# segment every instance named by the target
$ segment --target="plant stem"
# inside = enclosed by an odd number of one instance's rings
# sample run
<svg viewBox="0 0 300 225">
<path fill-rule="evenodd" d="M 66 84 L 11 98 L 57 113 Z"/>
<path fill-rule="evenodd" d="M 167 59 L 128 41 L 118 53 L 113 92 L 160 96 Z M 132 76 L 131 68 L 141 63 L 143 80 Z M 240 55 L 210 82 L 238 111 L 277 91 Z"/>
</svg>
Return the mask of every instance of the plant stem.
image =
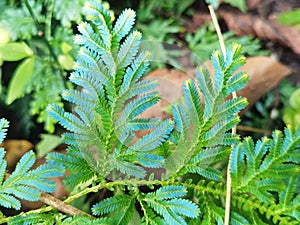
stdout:
<svg viewBox="0 0 300 225">
<path fill-rule="evenodd" d="M 51 39 L 51 28 L 53 12 L 54 2 L 53 0 L 50 0 L 47 6 L 47 11 L 45 23 L 45 36 L 48 41 L 52 40 Z"/>
<path fill-rule="evenodd" d="M 70 205 L 51 195 L 46 193 L 42 193 L 40 199 L 42 202 L 59 210 L 60 211 L 73 216 L 78 214 L 82 214 L 87 216 L 91 218 L 95 218 L 93 216 L 77 208 Z"/>
<path fill-rule="evenodd" d="M 218 36 L 219 42 L 221 49 L 222 52 L 225 57 L 226 53 L 226 49 L 224 41 L 220 27 L 214 10 L 212 6 L 210 5 L 208 6 L 210 13 L 211 17 L 216 31 Z"/>
<path fill-rule="evenodd" d="M 28 1 L 28 0 L 23 1 L 25 2 L 26 7 L 28 10 L 31 16 L 38 31 L 40 30 L 40 27 L 41 25 L 36 16 L 29 2 Z M 46 45 L 50 53 L 50 54 L 54 60 L 55 62 L 59 64 L 57 57 L 52 48 L 51 44 L 50 44 L 48 39 L 44 36 L 46 35 L 42 35 L 41 37 L 44 42 Z"/>
<path fill-rule="evenodd" d="M 251 132 L 260 133 L 266 135 L 270 135 L 271 133 L 271 131 L 266 129 L 262 129 L 248 126 L 238 125 L 237 128 L 238 130 Z"/>
<path fill-rule="evenodd" d="M 226 192 L 225 212 L 225 216 L 224 225 L 229 225 L 230 218 L 230 214 L 231 196 L 231 184 L 230 167 L 230 163 L 228 163 L 227 172 Z M 212 6 L 210 5 L 208 6 L 210 13 L 215 29 L 217 33 L 221 49 L 222 52 L 224 57 L 226 57 L 226 49 L 224 41 L 220 27 L 214 10 Z M 236 134 L 237 127 L 235 125 L 232 129 L 232 133 L 233 135 Z M 232 98 L 236 98 L 237 96 L 236 92 L 232 92 Z"/>
</svg>

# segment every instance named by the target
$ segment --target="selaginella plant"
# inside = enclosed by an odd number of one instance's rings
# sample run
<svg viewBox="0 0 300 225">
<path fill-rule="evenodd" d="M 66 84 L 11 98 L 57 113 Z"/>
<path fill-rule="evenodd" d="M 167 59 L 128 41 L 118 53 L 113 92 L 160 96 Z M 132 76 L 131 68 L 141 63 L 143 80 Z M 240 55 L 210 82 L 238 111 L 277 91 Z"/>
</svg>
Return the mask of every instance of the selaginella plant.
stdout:
<svg viewBox="0 0 300 225">
<path fill-rule="evenodd" d="M 244 87 L 248 80 L 247 74 L 242 72 L 235 73 L 245 62 L 245 58 L 240 54 L 241 48 L 237 43 L 227 48 L 226 55 L 218 51 L 213 52 L 211 59 L 214 69 L 213 75 L 203 66 L 197 68 L 195 79 L 189 79 L 183 83 L 183 98 L 172 106 L 173 119 L 143 118 L 139 115 L 160 100 L 159 94 L 153 90 L 158 84 L 156 80 L 143 79 L 151 58 L 151 53 L 139 51 L 142 34 L 132 29 L 135 19 L 135 12 L 130 9 L 125 9 L 114 23 L 110 13 L 97 1 L 89 1 L 84 8 L 88 21 L 81 23 L 78 27 L 80 34 L 75 37 L 76 44 L 81 46 L 73 71 L 70 77 L 71 82 L 79 86 L 78 90 L 67 90 L 61 94 L 65 100 L 75 104 L 73 112 L 68 112 L 56 105 L 49 105 L 47 112 L 68 131 L 62 138 L 68 145 L 67 154 L 48 153 L 46 166 L 27 172 L 31 165 L 28 161 L 35 157 L 32 152 L 24 155 L 13 174 L 2 182 L 5 175 L 5 162 L 1 156 L 1 166 L 0 205 L 18 209 L 20 205 L 15 197 L 34 201 L 44 191 L 52 192 L 52 187 L 44 188 L 44 178 L 61 175 L 61 167 L 70 172 L 63 183 L 72 191 L 70 196 L 62 202 L 57 199 L 55 206 L 47 207 L 27 212 L 14 217 L 2 217 L 0 221 L 12 224 L 147 224 L 151 225 L 162 224 L 174 225 L 195 224 L 223 224 L 225 211 L 224 201 L 226 194 L 226 169 L 229 164 L 232 182 L 230 224 L 299 224 L 300 216 L 299 173 L 300 153 L 300 129 L 286 128 L 284 132 L 274 131 L 271 138 L 265 137 L 255 143 L 249 136 L 243 140 L 236 134 L 232 134 L 231 129 L 241 121 L 237 113 L 247 105 L 247 101 L 244 97 L 228 98 L 230 94 Z M 74 200 L 100 190 L 110 190 L 110 195 L 92 205 L 88 215 L 74 210 L 69 217 L 54 210 L 60 204 L 60 211 Z M 136 132 L 143 130 L 148 134 L 141 137 L 135 136 Z M 5 120 L 2 120 L 1 142 L 4 136 Z M 57 171 L 52 175 L 51 170 Z M 26 182 L 29 178 L 33 182 Z"/>
</svg>

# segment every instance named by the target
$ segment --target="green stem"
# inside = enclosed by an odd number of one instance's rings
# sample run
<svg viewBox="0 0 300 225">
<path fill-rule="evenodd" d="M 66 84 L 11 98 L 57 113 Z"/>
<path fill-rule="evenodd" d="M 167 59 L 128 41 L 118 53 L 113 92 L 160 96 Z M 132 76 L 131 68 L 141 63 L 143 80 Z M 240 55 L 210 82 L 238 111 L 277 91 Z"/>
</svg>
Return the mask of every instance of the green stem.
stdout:
<svg viewBox="0 0 300 225">
<path fill-rule="evenodd" d="M 32 18 L 37 29 L 38 30 L 40 30 L 41 24 L 38 20 L 37 17 L 34 12 L 31 6 L 28 1 L 28 0 L 23 1 L 25 2 L 26 7 L 28 10 Z M 44 42 L 46 45 L 49 51 L 51 56 L 52 56 L 55 61 L 55 62 L 59 64 L 58 59 L 52 48 L 51 44 L 50 44 L 48 39 L 43 35 L 41 37 Z M 50 31 L 51 29 L 51 22 L 50 24 Z M 52 15 L 51 16 L 52 18 Z"/>
<path fill-rule="evenodd" d="M 74 195 L 68 197 L 68 198 L 63 201 L 64 204 L 68 204 L 81 197 L 90 193 L 99 191 L 100 190 L 104 188 L 108 188 L 108 189 L 112 187 L 119 186 L 129 185 L 136 186 L 147 185 L 145 186 L 156 185 L 166 186 L 169 185 L 181 185 L 186 187 L 190 189 L 197 190 L 203 193 L 204 194 L 211 194 L 215 196 L 225 196 L 225 193 L 221 190 L 214 188 L 213 188 L 206 186 L 198 186 L 197 184 L 193 184 L 183 183 L 179 181 L 172 181 L 168 180 L 164 181 L 154 180 L 146 181 L 148 180 L 137 180 L 133 179 L 131 180 L 119 180 L 107 183 L 101 183 L 93 187 L 84 189 L 84 190 Z M 17 216 L 24 216 L 36 213 L 44 213 L 49 212 L 54 209 L 56 208 L 52 206 L 48 206 L 46 207 L 26 212 L 22 212 Z M 11 219 L 15 217 L 16 216 L 14 216 L 10 217 L 0 218 L 0 224 L 6 223 L 10 221 Z"/>
<path fill-rule="evenodd" d="M 54 1 L 52 0 L 50 0 L 48 5 L 47 8 L 47 13 L 45 23 L 45 36 L 48 41 L 51 40 L 51 31 L 52 19 L 53 13 Z"/>
</svg>

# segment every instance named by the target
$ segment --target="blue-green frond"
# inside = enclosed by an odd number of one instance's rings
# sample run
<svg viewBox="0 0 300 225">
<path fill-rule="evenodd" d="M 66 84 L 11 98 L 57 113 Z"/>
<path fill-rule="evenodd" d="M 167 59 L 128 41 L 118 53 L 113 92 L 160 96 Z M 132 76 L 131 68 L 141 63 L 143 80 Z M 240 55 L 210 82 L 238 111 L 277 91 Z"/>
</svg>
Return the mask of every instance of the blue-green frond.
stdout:
<svg viewBox="0 0 300 225">
<path fill-rule="evenodd" d="M 16 196 L 22 196 L 22 199 L 30 201 L 35 201 L 39 200 L 40 194 L 41 193 L 37 192 L 35 188 L 30 187 L 23 185 L 19 185 L 10 188 L 6 188 L 5 190 L 6 194 L 8 194 L 12 195 L 12 194 Z"/>
<path fill-rule="evenodd" d="M 156 128 L 161 123 L 161 119 L 159 118 L 137 118 L 132 120 L 126 125 L 130 128 L 130 129 L 134 131 L 135 130 L 151 130 Z"/>
<path fill-rule="evenodd" d="M 172 199 L 167 201 L 167 206 L 172 212 L 191 218 L 197 218 L 200 212 L 198 207 L 197 206 L 197 205 L 186 199 Z"/>
<path fill-rule="evenodd" d="M 68 154 L 64 154 L 60 153 L 52 152 L 47 155 L 47 163 L 51 166 L 55 168 L 56 167 L 64 167 L 65 170 L 68 170 L 72 172 L 72 173 L 65 178 L 64 179 L 64 184 L 71 188 L 74 187 L 79 184 L 89 180 L 95 175 L 95 173 L 83 156 L 81 152 L 77 149 L 73 147 L 68 147 L 67 152 L 68 150 Z"/>
<path fill-rule="evenodd" d="M 225 75 L 225 80 L 228 80 L 229 77 L 232 77 L 232 74 L 236 71 L 242 66 L 246 63 L 246 57 L 241 54 L 241 45 L 237 44 L 231 44 L 227 49 L 226 55 L 225 64 L 226 71 L 224 77 Z"/>
<path fill-rule="evenodd" d="M 199 90 L 203 93 L 205 106 L 208 106 L 204 108 L 212 107 L 211 106 L 214 94 L 213 88 L 213 84 L 211 76 L 208 70 L 205 66 L 200 66 L 202 67 L 198 67 L 196 71 L 196 77 L 198 85 Z"/>
<path fill-rule="evenodd" d="M 134 11 L 130 9 L 125 9 L 118 18 L 114 26 L 113 31 L 113 36 L 115 36 L 117 37 L 117 41 L 119 41 L 126 35 L 127 35 L 132 28 L 134 24 L 136 15 Z"/>
<path fill-rule="evenodd" d="M 203 149 L 191 159 L 189 163 L 196 164 L 201 166 L 202 165 L 206 166 L 209 164 L 213 164 L 222 159 L 228 155 L 229 148 L 224 146 L 214 146 L 216 147 L 211 147 Z"/>
<path fill-rule="evenodd" d="M 111 16 L 109 11 L 105 9 L 101 3 L 97 1 L 90 1 L 92 2 L 87 2 L 84 7 L 85 15 L 86 13 L 87 20 L 89 20 L 95 25 L 96 25 L 101 38 L 103 41 L 106 47 L 108 48 L 111 46 L 112 36 L 111 32 L 112 28 L 112 21 Z"/>
<path fill-rule="evenodd" d="M 184 220 L 181 215 L 192 218 L 196 218 L 199 215 L 200 211 L 196 204 L 188 200 L 179 198 L 185 196 L 187 191 L 185 187 L 179 186 L 165 186 L 160 188 L 155 192 L 150 193 L 146 194 L 145 198 L 143 199 L 151 209 L 164 218 L 164 221 L 168 221 L 168 224 L 180 225 L 187 224 L 185 220 Z"/>
<path fill-rule="evenodd" d="M 120 94 L 124 93 L 127 90 L 132 87 L 131 85 L 136 81 L 141 78 L 144 74 L 149 65 L 149 61 L 148 63 L 151 54 L 148 52 L 141 52 L 133 61 L 131 65 L 127 67 L 125 73 L 123 82 L 120 89 Z"/>
<path fill-rule="evenodd" d="M 151 193 L 147 195 L 149 196 L 153 194 L 153 196 L 150 196 L 158 200 L 164 200 L 177 198 L 185 196 L 187 193 L 187 188 L 183 186 L 164 186 L 160 188 L 154 193 Z"/>
<path fill-rule="evenodd" d="M 19 200 L 13 196 L 5 193 L 1 193 L 0 191 L 0 205 L 4 207 L 9 208 L 19 209 L 21 208 L 21 204 Z"/>
<path fill-rule="evenodd" d="M 66 112 L 60 107 L 56 105 L 49 105 L 47 108 L 47 112 L 48 112 L 50 116 L 60 123 L 63 127 L 72 132 L 80 132 L 84 133 L 85 127 L 85 125 L 78 117 L 71 113 L 67 112 Z"/>
<path fill-rule="evenodd" d="M 281 147 L 282 149 L 283 141 L 283 133 L 281 131 L 277 130 L 276 130 L 272 132 L 272 135 L 273 141 L 270 142 L 270 147 L 274 150 L 269 154 L 272 154 L 272 156 L 276 157 L 280 151 Z"/>
<path fill-rule="evenodd" d="M 286 180 L 286 188 L 283 190 L 279 192 L 279 200 L 280 204 L 281 204 L 285 207 L 286 207 L 290 204 L 293 199 L 294 195 L 296 192 L 299 180 L 299 177 L 295 176 L 292 176 Z M 299 204 L 300 206 L 300 201 Z"/>
<path fill-rule="evenodd" d="M 136 143 L 129 147 L 128 151 L 130 152 L 133 151 L 149 151 L 158 147 L 162 144 L 163 140 L 164 142 L 165 140 L 173 129 L 173 122 L 170 120 L 165 120 L 154 130 L 150 133 L 146 135 L 139 139 Z"/>
<path fill-rule="evenodd" d="M 186 109 L 189 114 L 190 119 L 194 126 L 199 126 L 202 118 L 202 113 L 203 113 L 202 109 L 202 105 L 200 97 L 200 93 L 199 93 L 193 80 L 189 79 L 190 80 L 185 81 L 183 88 L 183 95 L 185 103 Z"/>
<path fill-rule="evenodd" d="M 214 91 L 214 95 L 216 96 L 220 94 L 223 88 L 224 84 L 224 79 L 225 79 L 224 75 L 225 71 L 225 67 L 224 63 L 223 54 L 219 51 L 214 51 L 211 57 L 212 64 L 214 69 L 214 81 L 213 85 Z"/>
<path fill-rule="evenodd" d="M 185 108 L 181 102 L 177 102 L 179 103 L 172 105 L 172 111 L 174 119 L 175 125 L 176 125 L 176 129 L 180 134 L 182 138 L 189 138 L 190 134 L 190 121 L 186 111 Z"/>
<path fill-rule="evenodd" d="M 136 55 L 139 49 L 140 42 L 141 38 L 141 33 L 137 31 L 133 31 L 125 40 L 120 47 L 120 48 L 117 55 L 117 64 L 119 68 L 124 68 L 128 66 Z"/>
<path fill-rule="evenodd" d="M 0 184 L 0 205 L 10 208 L 20 209 L 21 205 L 19 199 L 23 199 L 31 201 L 35 201 L 39 199 L 41 191 L 52 193 L 51 192 L 55 191 L 56 185 L 55 181 L 49 180 L 50 178 L 64 175 L 64 169 L 61 167 L 52 167 L 48 164 L 44 164 L 34 170 L 30 170 L 34 163 L 36 159 L 35 155 L 33 151 L 29 151 L 20 158 L 15 170 L 11 174 L 4 182 Z"/>
<path fill-rule="evenodd" d="M 136 162 L 141 165 L 148 168 L 161 168 L 163 165 L 164 158 L 160 156 L 154 154 L 138 153 L 136 154 L 135 154 L 131 157 L 130 158 L 131 160 Z"/>
<path fill-rule="evenodd" d="M 82 107 L 88 107 L 88 106 L 93 104 L 94 103 L 94 99 L 87 93 L 83 91 L 73 90 L 65 90 L 62 94 L 62 98 L 65 100 L 78 105 Z"/>
<path fill-rule="evenodd" d="M 239 117 L 232 116 L 234 117 L 230 118 L 229 118 L 225 120 L 222 120 L 213 125 L 205 134 L 204 137 L 205 143 L 207 143 L 206 147 L 211 147 L 220 143 L 220 140 L 222 140 L 225 132 L 231 129 L 236 125 L 238 124 L 240 120 Z"/>
<path fill-rule="evenodd" d="M 116 123 L 116 128 L 117 128 L 123 125 L 127 122 L 134 119 L 135 117 L 139 115 L 147 109 L 154 105 L 158 102 L 160 97 L 159 97 L 158 93 L 154 92 L 152 92 L 139 97 L 138 99 L 135 99 L 131 101 L 127 104 L 126 105 L 121 115 L 121 116 Z"/>
<path fill-rule="evenodd" d="M 125 102 L 125 100 L 129 99 L 138 95 L 139 95 L 153 91 L 157 87 L 159 86 L 158 80 L 156 79 L 152 79 L 154 80 L 142 80 L 135 82 L 135 84 L 131 86 L 131 87 L 121 94 L 120 100 L 118 98 L 118 101 L 121 101 L 121 100 Z"/>
<path fill-rule="evenodd" d="M 227 100 L 224 102 L 217 108 L 216 113 L 213 118 L 214 121 L 219 121 L 219 119 L 221 119 L 225 117 L 227 117 L 223 115 L 228 115 L 228 117 L 230 117 L 235 113 L 241 112 L 239 111 L 243 109 L 248 105 L 248 102 L 246 98 L 242 97 L 238 97 L 236 98 L 235 98 Z"/>
<path fill-rule="evenodd" d="M 74 40 L 75 44 L 86 46 L 86 48 L 90 49 L 99 53 L 100 54 L 105 54 L 105 51 L 109 49 L 104 43 L 102 39 L 97 35 L 92 27 L 89 23 L 85 22 L 81 22 L 78 26 L 78 29 L 81 34 L 82 35 L 75 35 Z"/>
<path fill-rule="evenodd" d="M 155 212 L 163 217 L 164 221 L 169 221 L 167 222 L 171 225 L 187 225 L 187 224 L 181 216 L 175 213 L 171 210 L 166 207 L 163 203 L 156 201 L 150 201 L 146 203 L 150 204 L 149 205 Z"/>
<path fill-rule="evenodd" d="M 146 171 L 141 167 L 129 162 L 117 159 L 115 159 L 111 162 L 113 167 L 124 174 L 132 176 L 138 178 L 144 178 L 146 174 Z"/>
<path fill-rule="evenodd" d="M 2 148 L 0 148 L 0 163 L 1 161 L 0 166 L 0 182 L 3 182 L 3 180 L 5 176 L 7 164 L 6 160 L 4 158 L 5 154 L 5 150 Z"/>
<path fill-rule="evenodd" d="M 226 96 L 233 92 L 238 92 L 236 91 L 240 90 L 245 87 L 249 80 L 249 75 L 243 72 L 238 72 L 237 74 L 229 78 L 228 82 L 227 80 L 226 90 L 225 94 Z"/>
<path fill-rule="evenodd" d="M 96 204 L 92 207 L 92 211 L 94 215 L 101 215 L 109 213 L 121 208 L 125 207 L 131 199 L 130 196 L 124 194 L 122 195 L 116 195 L 112 197 L 108 198 L 107 198 Z"/>
<path fill-rule="evenodd" d="M 0 120 L 0 142 L 1 144 L 6 136 L 7 129 L 9 125 L 9 123 L 6 119 L 2 118 Z"/>
<path fill-rule="evenodd" d="M 100 81 L 96 79 L 91 75 L 83 75 L 76 72 L 73 72 L 69 78 L 71 82 L 77 85 L 82 86 L 91 97 L 94 101 L 95 100 L 98 98 L 98 91 L 97 86 L 101 87 L 99 82 L 98 84 L 96 83 Z"/>
<path fill-rule="evenodd" d="M 74 113 L 78 115 L 78 116 L 82 121 L 85 125 L 87 127 L 95 132 L 96 132 L 96 130 L 92 128 L 95 128 L 95 112 L 91 110 L 92 111 L 88 111 L 86 110 L 90 108 L 89 107 L 85 107 L 83 108 L 79 106 L 76 106 L 74 110 Z"/>
<path fill-rule="evenodd" d="M 186 166 L 187 171 L 191 173 L 195 173 L 200 175 L 208 179 L 217 181 L 221 181 L 223 177 L 223 173 L 220 171 L 212 167 L 210 166 L 212 165 L 206 164 L 207 167 L 197 166 L 191 165 Z"/>
<path fill-rule="evenodd" d="M 242 177 L 244 168 L 243 164 L 244 162 L 244 152 L 242 149 L 242 143 L 239 144 L 234 146 L 231 153 L 230 158 L 230 173 L 232 180 L 233 187 L 238 186 L 241 182 Z"/>
<path fill-rule="evenodd" d="M 293 130 L 293 128 L 289 127 L 287 128 L 285 128 L 284 132 L 285 136 L 285 140 L 284 140 L 282 148 L 280 150 L 279 154 L 285 154 L 286 152 L 290 152 L 291 150 L 296 149 L 300 146 L 300 127 L 298 127 L 298 129 Z M 300 162 L 300 159 L 299 160 Z"/>
<path fill-rule="evenodd" d="M 12 173 L 10 177 L 14 177 L 17 176 L 22 173 L 29 170 L 33 165 L 36 159 L 36 158 L 33 152 L 31 151 L 23 155 L 23 157 L 21 158 L 17 164 L 15 169 L 13 173 Z"/>
<path fill-rule="evenodd" d="M 80 48 L 76 61 L 74 64 L 73 69 L 77 71 L 77 72 L 81 74 L 91 73 L 94 75 L 92 76 L 88 76 L 85 78 L 91 80 L 97 79 L 101 81 L 102 83 L 107 84 L 111 84 L 109 83 L 112 78 L 111 74 L 109 74 L 109 69 L 107 69 L 101 56 L 102 55 L 97 52 L 83 47 Z"/>
</svg>

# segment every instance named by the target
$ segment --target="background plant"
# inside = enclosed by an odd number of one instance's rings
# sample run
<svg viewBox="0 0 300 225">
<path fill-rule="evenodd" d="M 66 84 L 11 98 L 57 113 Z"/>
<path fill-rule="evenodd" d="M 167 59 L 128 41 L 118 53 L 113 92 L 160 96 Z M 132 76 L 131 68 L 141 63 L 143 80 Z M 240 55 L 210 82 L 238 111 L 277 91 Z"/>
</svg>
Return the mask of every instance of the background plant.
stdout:
<svg viewBox="0 0 300 225">
<path fill-rule="evenodd" d="M 29 109 L 32 116 L 36 116 L 39 123 L 45 122 L 45 130 L 51 133 L 54 132 L 54 121 L 49 117 L 45 111 L 46 106 L 50 103 L 58 103 L 63 105 L 60 94 L 66 87 L 71 88 L 70 83 L 66 78 L 73 65 L 73 59 L 77 50 L 73 43 L 73 24 L 80 22 L 83 16 L 81 12 L 84 2 L 80 0 L 71 2 L 61 1 L 38 1 L 26 0 L 24 1 L 1 1 L 0 6 L 0 17 L 1 37 L 0 56 L 1 66 L 4 60 L 4 62 L 18 62 L 14 72 L 10 69 L 11 74 L 2 74 L 11 77 L 8 84 L 3 83 L 1 95 L 5 103 L 9 105 L 19 98 L 23 101 L 30 105 Z M 23 125 L 31 123 L 24 117 Z M 23 98 L 26 94 L 30 94 L 30 98 Z M 20 104 L 15 104 L 15 108 L 20 107 Z M 3 65 L 9 67 L 7 63 Z"/>
</svg>

